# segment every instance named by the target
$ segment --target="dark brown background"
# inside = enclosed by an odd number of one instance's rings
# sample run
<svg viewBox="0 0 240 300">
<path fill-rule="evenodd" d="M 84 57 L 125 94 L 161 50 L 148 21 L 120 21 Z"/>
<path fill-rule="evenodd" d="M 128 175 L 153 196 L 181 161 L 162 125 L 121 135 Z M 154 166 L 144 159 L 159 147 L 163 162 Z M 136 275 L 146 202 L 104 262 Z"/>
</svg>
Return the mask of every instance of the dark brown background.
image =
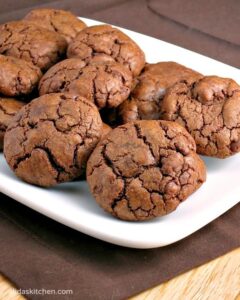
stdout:
<svg viewBox="0 0 240 300">
<path fill-rule="evenodd" d="M 47 0 L 0 0 L 0 22 L 3 22 L 23 17 L 28 11 L 35 7 L 50 7 L 66 9 L 70 10 L 80 16 L 92 18 L 124 27 L 179 45 L 206 55 L 236 67 L 240 67 L 240 36 L 239 32 L 240 24 L 240 4 L 239 0 L 203 0 L 199 1 L 185 0 L 181 1 L 177 0 L 110 0 L 61 0 L 57 1 Z"/>
<path fill-rule="evenodd" d="M 220 218 L 186 239 L 167 247 L 149 250 L 136 250 L 115 246 L 97 240 L 70 229 L 47 218 L 23 206 L 0 193 L 0 270 L 21 288 L 73 289 L 74 295 L 69 297 L 51 296 L 44 299 L 121 299 L 129 296 L 160 283 L 229 251 L 234 248 L 240 246 L 239 230 L 240 226 L 240 204 L 236 206 Z M 236 0 L 207 0 L 197 1 L 187 0 L 183 1 L 173 0 L 160 1 L 152 0 L 147 1 L 141 0 L 124 1 L 96 0 L 80 1 L 74 0 L 62 1 L 36 0 L 32 1 L 24 0 L 19 1 L 11 0 L 6 1 L 0 0 L 0 22 L 21 18 L 33 7 L 51 7 L 68 9 L 81 16 L 92 18 L 118 25 L 156 37 L 201 53 L 236 67 L 240 67 L 240 38 L 239 34 L 240 22 L 240 2 Z M 31 299 L 43 299 L 43 297 L 32 296 Z"/>
</svg>

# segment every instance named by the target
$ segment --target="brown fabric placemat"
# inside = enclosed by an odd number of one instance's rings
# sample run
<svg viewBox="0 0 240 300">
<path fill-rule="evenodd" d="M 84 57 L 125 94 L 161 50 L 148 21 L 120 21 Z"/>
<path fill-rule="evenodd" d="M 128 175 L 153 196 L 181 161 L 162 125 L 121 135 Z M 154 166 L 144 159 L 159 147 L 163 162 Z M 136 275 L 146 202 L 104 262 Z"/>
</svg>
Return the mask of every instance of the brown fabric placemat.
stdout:
<svg viewBox="0 0 240 300">
<path fill-rule="evenodd" d="M 184 0 L 183 4 L 179 6 L 179 1 L 175 0 L 90 0 L 32 0 L 34 1 L 22 0 L 16 2 L 16 0 L 0 0 L 0 23 L 21 18 L 30 10 L 37 7 L 50 7 L 70 10 L 80 16 L 92 18 L 131 29 L 163 40 L 186 48 L 216 59 L 236 67 L 240 67 L 240 49 L 239 40 L 240 12 L 240 1 L 236 0 L 206 0 L 200 1 Z"/>
<path fill-rule="evenodd" d="M 188 0 L 180 1 L 166 0 L 162 1 L 158 0 L 133 0 L 131 1 L 126 1 L 115 6 L 107 8 L 103 11 L 97 11 L 94 13 L 87 13 L 87 16 L 124 27 L 143 33 L 186 48 L 197 52 L 231 65 L 240 68 L 240 56 L 239 33 L 240 1 L 236 0 L 220 1 L 225 3 L 221 10 L 218 10 L 219 0 L 212 0 L 196 1 Z M 238 33 L 231 36 L 231 41 L 235 37 L 235 43 L 228 43 L 228 35 L 222 35 L 221 39 L 213 34 L 204 33 L 199 26 L 200 20 L 203 24 L 205 21 L 205 15 L 207 14 L 208 23 L 212 22 L 212 27 L 217 27 L 216 21 L 216 14 L 218 14 L 219 25 L 223 27 L 226 22 L 225 18 L 220 17 L 228 6 L 234 11 L 235 10 L 239 12 L 230 15 L 235 21 L 231 22 L 232 27 L 228 30 Z M 198 13 L 204 16 L 197 22 L 195 22 L 196 16 L 192 14 L 190 9 L 195 4 L 198 8 Z M 182 11 L 178 7 L 182 5 L 184 7 L 183 11 L 189 11 L 188 15 L 184 14 L 185 24 L 179 22 Z M 215 3 L 216 10 L 209 11 L 209 5 L 205 4 L 211 2 L 211 7 Z M 165 15 L 163 9 L 163 2 L 168 9 L 169 16 Z M 156 51 L 161 51 L 161 49 L 156 49 Z"/>
<path fill-rule="evenodd" d="M 225 214 L 213 222 L 184 240 L 166 247 L 146 250 L 141 250 L 126 248 L 109 244 L 87 236 L 71 229 L 41 215 L 1 194 L 0 209 L 0 270 L 21 289 L 72 289 L 74 294 L 68 297 L 58 295 L 56 299 L 75 299 L 79 300 L 98 299 L 123 299 L 172 278 L 185 271 L 202 264 L 235 248 L 240 246 L 239 230 L 240 226 L 240 205 L 236 206 Z M 52 299 L 53 296 L 35 296 L 29 298 L 34 299 Z"/>
<path fill-rule="evenodd" d="M 166 1 L 152 0 L 148 0 L 149 7 L 158 14 L 162 16 L 186 26 L 187 27 L 207 34 L 220 40 L 224 40 L 235 45 L 240 46 L 240 37 L 238 29 L 240 26 L 240 2 L 237 0 L 225 1 L 227 0 L 202 0 L 200 1 L 184 0 L 184 5 L 179 5 L 179 0 L 170 0 Z"/>
<path fill-rule="evenodd" d="M 167 247 L 149 250 L 142 250 L 130 249 L 112 245 L 92 238 L 64 226 L 41 215 L 5 196 L 0 193 L 0 271 L 20 288 L 25 289 L 72 289 L 74 294 L 68 297 L 57 295 L 55 299 L 123 299 L 156 285 L 240 246 L 239 230 L 240 226 L 240 205 L 236 206 L 213 222 L 184 240 Z M 191 1 L 186 1 L 186 10 L 176 12 L 176 1 L 166 1 L 169 6 L 163 5 L 163 1 L 152 0 L 148 1 L 141 0 L 123 1 L 101 0 L 83 1 L 71 0 L 65 1 L 37 0 L 31 1 L 0 0 L 0 22 L 21 18 L 31 9 L 35 7 L 53 7 L 71 10 L 79 15 L 100 20 L 118 25 L 150 35 L 204 54 L 238 67 L 240 63 L 240 49 L 234 34 L 229 37 L 225 36 L 219 38 L 217 29 L 207 33 L 199 18 L 195 23 L 194 10 Z M 29 299 L 53 299 L 54 295 L 36 296 L 30 295 Z M 237 9 L 238 1 L 230 0 L 225 4 Z M 214 23 L 213 10 L 207 13 L 208 23 L 211 17 Z M 204 15 L 206 9 L 203 5 L 197 9 Z M 238 31 L 238 23 L 236 18 L 236 24 L 231 30 Z M 218 0 L 211 0 L 211 5 L 215 1 L 217 7 Z M 220 22 L 225 22 L 224 18 L 219 18 Z"/>
</svg>

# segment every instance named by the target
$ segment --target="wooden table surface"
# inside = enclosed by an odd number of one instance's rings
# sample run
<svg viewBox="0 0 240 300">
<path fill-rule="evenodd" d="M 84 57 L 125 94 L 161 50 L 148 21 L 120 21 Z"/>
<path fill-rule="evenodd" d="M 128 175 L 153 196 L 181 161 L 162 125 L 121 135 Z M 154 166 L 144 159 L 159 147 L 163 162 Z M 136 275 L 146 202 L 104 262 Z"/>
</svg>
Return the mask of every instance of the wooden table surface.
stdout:
<svg viewBox="0 0 240 300">
<path fill-rule="evenodd" d="M 231 252 L 210 262 L 176 277 L 171 280 L 156 287 L 150 289 L 130 299 L 131 300 L 175 300 L 203 300 L 207 299 L 212 300 L 240 300 L 240 248 L 239 248 Z M 0 275 L 0 300 L 21 300 L 26 299 L 22 296 L 17 294 L 12 284 Z"/>
</svg>

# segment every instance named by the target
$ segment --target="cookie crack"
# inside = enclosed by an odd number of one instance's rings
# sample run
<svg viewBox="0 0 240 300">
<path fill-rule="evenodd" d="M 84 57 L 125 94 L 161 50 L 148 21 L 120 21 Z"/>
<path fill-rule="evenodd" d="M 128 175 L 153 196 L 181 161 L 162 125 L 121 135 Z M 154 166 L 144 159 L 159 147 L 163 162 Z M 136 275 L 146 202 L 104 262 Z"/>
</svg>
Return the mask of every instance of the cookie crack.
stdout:
<svg viewBox="0 0 240 300">
<path fill-rule="evenodd" d="M 155 155 L 153 150 L 152 147 L 151 143 L 147 140 L 146 136 L 143 135 L 141 131 L 141 127 L 136 123 L 134 123 L 134 127 L 136 132 L 137 138 L 142 140 L 147 147 L 148 147 L 151 154 L 154 159 L 155 162 L 156 160 Z"/>
<path fill-rule="evenodd" d="M 7 111 L 1 103 L 0 101 L 0 109 L 5 115 L 14 116 L 15 114 L 16 113 L 11 113 Z"/>
<path fill-rule="evenodd" d="M 14 171 L 16 171 L 20 164 L 31 157 L 33 151 L 38 149 L 44 151 L 51 166 L 57 173 L 57 175 L 55 179 L 57 182 L 61 182 L 60 177 L 61 174 L 64 173 L 70 175 L 70 174 L 64 167 L 59 164 L 49 148 L 45 145 L 41 146 L 40 145 L 33 148 L 30 153 L 28 153 L 23 156 L 18 158 L 13 166 Z"/>
<path fill-rule="evenodd" d="M 116 215 L 115 208 L 118 202 L 123 200 L 123 198 L 126 199 L 129 210 L 133 213 L 135 213 L 134 212 L 129 205 L 129 200 L 127 199 L 126 192 L 127 182 L 127 178 L 121 174 L 118 169 L 116 171 L 116 168 L 113 163 L 109 158 L 106 153 L 107 144 L 105 144 L 102 149 L 101 154 L 102 157 L 106 164 L 112 171 L 116 178 L 117 179 L 121 179 L 123 182 L 123 188 L 119 194 L 113 201 L 111 205 L 112 212 L 113 211 Z"/>
<path fill-rule="evenodd" d="M 6 30 L 9 34 L 6 38 L 2 43 L 0 46 L 6 45 L 5 44 L 8 42 L 9 38 L 10 40 L 13 34 L 12 29 L 11 31 L 7 24 L 6 23 L 3 27 L 3 31 Z"/>
<path fill-rule="evenodd" d="M 51 27 L 52 27 L 55 32 L 59 33 L 59 29 L 56 27 L 51 18 L 50 16 L 49 22 Z"/>
<path fill-rule="evenodd" d="M 150 189 L 148 188 L 144 185 L 144 181 L 140 178 L 140 175 L 138 178 L 141 183 L 142 188 L 143 188 L 148 192 L 150 197 L 149 198 L 151 202 L 153 207 L 146 211 L 147 210 L 143 210 L 150 213 L 150 211 L 154 210 L 156 207 L 156 206 L 153 201 L 152 199 L 152 195 L 150 194 L 154 193 L 158 193 L 156 194 L 161 195 L 163 194 L 159 192 L 161 191 L 155 191 L 154 189 Z M 165 201 L 163 201 L 164 203 L 165 206 Z M 141 208 L 140 206 L 139 208 Z"/>
<path fill-rule="evenodd" d="M 107 53 L 107 51 L 100 51 L 96 48 L 95 44 L 90 42 L 90 37 L 94 39 L 100 37 L 98 36 L 107 35 L 111 37 L 111 36 L 118 33 L 118 31 L 114 29 L 109 31 L 104 31 L 101 33 L 91 33 L 85 32 L 85 37 L 84 37 L 80 40 L 76 40 L 76 44 L 74 48 L 75 49 L 79 49 L 79 47 L 78 43 L 83 44 L 91 50 L 91 55 L 84 58 L 84 61 L 88 61 L 96 56 L 100 54 L 103 54 L 112 57 L 114 60 L 124 64 L 126 66 L 132 71 L 131 64 L 121 55 L 121 49 L 122 45 L 128 43 L 124 41 L 120 41 L 119 38 L 115 37 L 110 48 L 108 48 L 108 49 L 110 53 Z M 119 45 L 118 49 L 119 48 L 117 53 L 114 53 L 114 45 Z"/>
<path fill-rule="evenodd" d="M 112 211 L 116 214 L 115 208 L 119 202 L 125 199 L 126 200 L 129 211 L 134 214 L 135 218 L 138 219 L 138 216 L 136 215 L 136 211 L 140 209 L 141 210 L 147 213 L 148 213 L 148 217 L 151 213 L 153 215 L 152 211 L 156 208 L 156 204 L 155 206 L 150 196 L 150 200 L 153 206 L 153 207 L 148 210 L 143 209 L 139 207 L 134 209 L 131 207 L 130 202 L 127 196 L 126 191 L 127 186 L 129 182 L 130 182 L 134 179 L 138 179 L 141 181 L 139 177 L 141 173 L 145 170 L 157 165 L 153 164 L 155 165 L 144 166 L 141 171 L 140 174 L 133 176 L 129 179 L 121 173 L 121 171 L 117 168 L 116 167 L 112 161 L 108 156 L 106 153 L 107 144 L 105 144 L 101 152 L 101 158 L 102 156 L 105 163 L 112 171 L 116 178 L 117 179 L 121 179 L 123 182 L 123 188 L 119 194 L 113 201 L 111 205 L 111 207 Z M 92 175 L 95 169 L 101 166 L 103 162 L 101 160 L 101 162 L 93 167 L 91 172 L 88 176 Z M 151 194 L 149 190 L 143 185 L 142 186 L 143 188 Z M 159 191 L 155 191 L 159 194 L 162 195 Z"/>
<path fill-rule="evenodd" d="M 81 143 L 79 143 L 75 146 L 73 158 L 73 165 L 72 163 L 71 167 L 78 168 L 79 168 L 77 161 L 77 156 L 79 148 L 85 144 L 83 140 Z M 85 166 L 81 165 L 81 168 L 82 170 L 85 169 Z"/>
<path fill-rule="evenodd" d="M 1 132 L 5 132 L 7 128 L 8 127 L 4 124 L 0 122 L 0 130 Z"/>
</svg>

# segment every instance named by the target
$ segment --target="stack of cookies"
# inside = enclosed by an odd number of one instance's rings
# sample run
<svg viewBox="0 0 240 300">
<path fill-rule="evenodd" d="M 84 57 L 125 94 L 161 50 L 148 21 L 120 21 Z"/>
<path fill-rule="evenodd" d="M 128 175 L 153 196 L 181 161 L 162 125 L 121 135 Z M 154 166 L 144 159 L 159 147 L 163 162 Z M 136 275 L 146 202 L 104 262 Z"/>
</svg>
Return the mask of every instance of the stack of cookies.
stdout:
<svg viewBox="0 0 240 300">
<path fill-rule="evenodd" d="M 28 101 L 38 96 L 37 90 L 38 84 L 44 72 L 57 62 L 65 57 L 68 43 L 76 36 L 79 31 L 87 26 L 75 16 L 68 12 L 57 10 L 42 9 L 30 12 L 22 21 L 15 21 L 0 25 L 0 147 L 2 150 L 3 144 L 3 138 L 7 127 L 14 114 L 24 105 L 24 102 Z"/>
<path fill-rule="evenodd" d="M 206 168 L 199 154 L 220 158 L 226 158 L 240 151 L 240 87 L 234 80 L 213 76 L 206 76 L 174 62 L 157 62 L 153 64 L 146 63 L 144 53 L 132 39 L 119 30 L 109 25 L 87 26 L 70 12 L 50 9 L 38 9 L 30 12 L 23 20 L 0 25 L 0 146 L 4 148 L 4 155 L 9 165 L 17 176 L 28 183 L 44 187 L 50 187 L 63 182 L 74 180 L 85 174 L 92 194 L 103 209 L 118 218 L 131 221 L 138 221 L 150 219 L 170 213 L 183 201 L 199 188 L 206 179 Z"/>
</svg>

